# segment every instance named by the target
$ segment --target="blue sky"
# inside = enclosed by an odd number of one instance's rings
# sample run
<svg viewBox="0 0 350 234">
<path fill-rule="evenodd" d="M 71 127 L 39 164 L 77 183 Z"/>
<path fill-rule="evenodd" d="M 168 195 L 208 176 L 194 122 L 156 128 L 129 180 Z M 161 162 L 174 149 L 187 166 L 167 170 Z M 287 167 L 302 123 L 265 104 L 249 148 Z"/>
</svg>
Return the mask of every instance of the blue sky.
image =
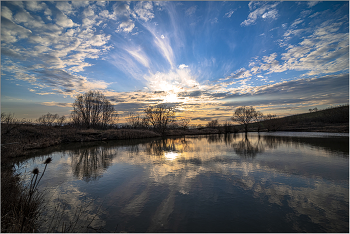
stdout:
<svg viewBox="0 0 350 234">
<path fill-rule="evenodd" d="M 114 105 L 120 116 L 120 122 L 131 112 L 140 113 L 149 105 L 165 103 L 176 107 L 178 116 L 192 119 L 192 124 L 205 123 L 212 119 L 229 120 L 236 108 L 243 105 L 252 105 L 265 114 L 272 113 L 281 116 L 305 112 L 314 107 L 321 108 L 348 103 L 349 93 L 349 5 L 348 1 L 310 2 L 229 1 L 201 2 L 194 1 L 126 2 L 117 1 L 103 2 L 80 1 L 36 2 L 1 1 L 1 103 L 2 111 L 14 113 L 19 118 L 35 119 L 48 112 L 69 116 L 76 95 L 92 89 L 102 91 Z"/>
</svg>

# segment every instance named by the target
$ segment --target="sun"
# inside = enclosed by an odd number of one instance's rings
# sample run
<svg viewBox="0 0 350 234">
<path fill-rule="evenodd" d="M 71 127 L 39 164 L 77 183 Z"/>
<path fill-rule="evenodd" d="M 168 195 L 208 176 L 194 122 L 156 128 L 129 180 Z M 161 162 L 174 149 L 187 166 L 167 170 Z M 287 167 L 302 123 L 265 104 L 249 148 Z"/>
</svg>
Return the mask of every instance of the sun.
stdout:
<svg viewBox="0 0 350 234">
<path fill-rule="evenodd" d="M 163 97 L 163 103 L 176 103 L 181 101 L 182 102 L 184 101 L 178 98 L 178 93 L 174 92 L 167 92 L 167 95 Z"/>
</svg>

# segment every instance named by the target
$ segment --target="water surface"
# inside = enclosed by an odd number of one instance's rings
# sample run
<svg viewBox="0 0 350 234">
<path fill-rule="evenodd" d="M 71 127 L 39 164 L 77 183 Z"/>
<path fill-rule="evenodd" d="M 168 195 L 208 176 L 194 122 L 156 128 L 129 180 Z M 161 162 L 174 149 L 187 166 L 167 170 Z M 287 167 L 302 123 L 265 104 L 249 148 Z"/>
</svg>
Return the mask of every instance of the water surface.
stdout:
<svg viewBox="0 0 350 234">
<path fill-rule="evenodd" d="M 45 189 L 47 200 L 51 202 L 46 207 L 46 216 L 51 217 L 58 203 L 66 210 L 72 210 L 71 214 L 63 218 L 68 221 L 74 219 L 73 211 L 80 207 L 85 207 L 84 219 L 89 223 L 93 219 L 88 229 L 76 227 L 75 231 L 132 232 L 349 232 L 349 134 L 297 133 L 249 133 L 248 135 L 238 134 L 199 136 L 188 136 L 179 138 L 153 139 L 133 141 L 111 141 L 99 143 L 80 143 L 64 145 L 62 149 L 29 159 L 18 164 L 27 181 L 30 181 L 30 171 L 37 165 L 42 172 L 43 167 L 42 163 L 49 155 L 53 160 L 42 179 L 40 189 Z"/>
</svg>

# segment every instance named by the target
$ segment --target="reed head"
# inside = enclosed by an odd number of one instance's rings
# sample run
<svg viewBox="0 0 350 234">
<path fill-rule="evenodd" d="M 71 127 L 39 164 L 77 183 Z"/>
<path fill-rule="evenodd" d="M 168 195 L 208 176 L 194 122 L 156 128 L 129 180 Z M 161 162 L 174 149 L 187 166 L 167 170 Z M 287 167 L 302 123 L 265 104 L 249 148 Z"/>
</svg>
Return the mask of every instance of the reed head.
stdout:
<svg viewBox="0 0 350 234">
<path fill-rule="evenodd" d="M 46 159 L 44 163 L 45 164 L 49 164 L 52 160 L 52 158 L 50 157 Z"/>
<path fill-rule="evenodd" d="M 34 175 L 40 174 L 39 173 L 39 169 L 38 168 L 34 168 L 32 172 Z"/>
</svg>

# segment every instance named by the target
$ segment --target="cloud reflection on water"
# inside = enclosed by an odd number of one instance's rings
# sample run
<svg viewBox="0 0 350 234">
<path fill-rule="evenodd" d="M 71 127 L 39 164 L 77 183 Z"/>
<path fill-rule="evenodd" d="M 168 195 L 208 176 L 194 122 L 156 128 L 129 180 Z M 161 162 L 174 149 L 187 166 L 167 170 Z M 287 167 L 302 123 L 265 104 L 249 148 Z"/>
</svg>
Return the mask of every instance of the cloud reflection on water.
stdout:
<svg viewBox="0 0 350 234">
<path fill-rule="evenodd" d="M 120 226 L 120 231 L 141 231 L 131 224 L 143 216 L 145 224 L 148 232 L 165 231 L 182 232 L 181 225 L 175 228 L 174 223 L 185 222 L 179 212 L 181 199 L 197 195 L 197 201 L 220 203 L 219 196 L 225 195 L 227 200 L 239 190 L 256 200 L 278 206 L 287 211 L 282 218 L 293 226 L 293 230 L 299 232 L 313 232 L 312 227 L 305 227 L 305 222 L 310 222 L 317 226 L 319 231 L 336 231 L 348 229 L 348 159 L 348 153 L 342 148 L 338 149 L 324 142 L 339 142 L 343 139 L 315 139 L 251 134 L 246 137 L 242 134 L 229 134 L 192 137 L 172 138 L 138 142 L 110 142 L 102 146 L 87 147 L 69 151 L 67 161 L 71 161 L 70 165 L 74 176 L 88 183 L 107 183 L 105 190 L 99 193 L 94 191 L 106 199 L 106 207 L 114 209 L 106 211 L 107 217 L 116 216 L 126 222 Z M 92 196 L 87 186 L 77 184 L 75 193 L 65 195 L 67 203 L 74 205 L 80 190 L 84 188 L 84 194 Z M 69 187 L 63 185 L 61 192 Z"/>
</svg>

